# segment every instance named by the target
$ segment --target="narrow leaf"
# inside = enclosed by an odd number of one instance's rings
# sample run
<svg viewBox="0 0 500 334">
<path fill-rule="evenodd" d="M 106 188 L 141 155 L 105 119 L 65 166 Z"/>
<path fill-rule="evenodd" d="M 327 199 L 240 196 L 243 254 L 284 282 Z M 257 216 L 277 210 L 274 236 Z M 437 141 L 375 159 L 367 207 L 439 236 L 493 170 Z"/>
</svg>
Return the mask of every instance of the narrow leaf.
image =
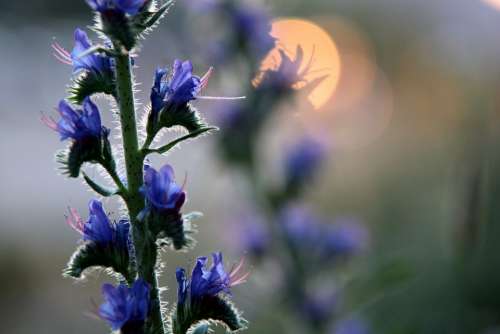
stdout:
<svg viewBox="0 0 500 334">
<path fill-rule="evenodd" d="M 189 133 L 186 135 L 176 139 L 165 145 L 159 148 L 155 149 L 150 149 L 146 150 L 146 154 L 152 153 L 156 153 L 161 154 L 168 152 L 170 150 L 178 144 L 186 140 L 195 138 L 207 132 L 212 131 L 216 131 L 219 129 L 216 127 L 206 127 L 199 129 Z"/>
<path fill-rule="evenodd" d="M 114 190 L 100 185 L 94 181 L 84 172 L 82 172 L 84 179 L 89 186 L 91 188 L 96 192 L 101 195 L 105 197 L 107 197 L 118 194 L 119 190 L 118 189 L 114 189 Z"/>
</svg>

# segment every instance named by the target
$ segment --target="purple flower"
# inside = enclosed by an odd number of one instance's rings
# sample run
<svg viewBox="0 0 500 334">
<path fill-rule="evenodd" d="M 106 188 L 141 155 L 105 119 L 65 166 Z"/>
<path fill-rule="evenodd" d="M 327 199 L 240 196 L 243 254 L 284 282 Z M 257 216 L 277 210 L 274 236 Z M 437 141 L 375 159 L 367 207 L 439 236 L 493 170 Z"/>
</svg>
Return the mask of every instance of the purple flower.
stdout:
<svg viewBox="0 0 500 334">
<path fill-rule="evenodd" d="M 352 318 L 350 319 L 342 320 L 336 325 L 332 334 L 367 334 L 371 333 L 371 332 L 368 326 L 363 320 L 356 318 Z"/>
<path fill-rule="evenodd" d="M 182 187 L 178 186 L 175 182 L 173 169 L 170 165 L 166 164 L 158 171 L 147 165 L 144 166 L 144 184 L 140 190 L 145 197 L 150 207 L 157 211 L 171 210 L 175 212 L 179 212 L 186 199 L 186 193 L 184 192 Z"/>
<path fill-rule="evenodd" d="M 212 71 L 210 68 L 202 78 L 193 74 L 193 66 L 191 62 L 187 60 L 183 62 L 177 59 L 174 62 L 172 70 L 172 74 L 170 78 L 166 78 L 168 70 L 159 68 L 156 70 L 154 84 L 151 91 L 151 98 L 152 110 L 155 114 L 159 112 L 169 103 L 176 105 L 182 105 L 194 100 L 205 86 Z"/>
<path fill-rule="evenodd" d="M 242 39 L 248 44 L 252 51 L 259 55 L 264 55 L 271 50 L 275 45 L 276 41 L 277 40 L 270 35 L 271 29 L 270 19 L 266 13 L 260 9 L 255 7 L 245 6 L 230 6 L 228 9 L 231 19 L 232 25 L 235 29 L 240 39 Z"/>
<path fill-rule="evenodd" d="M 96 53 L 91 53 L 81 56 L 84 53 L 89 49 L 93 47 L 91 40 L 88 37 L 85 31 L 77 28 L 74 33 L 74 38 L 75 44 L 71 54 L 58 44 L 56 43 L 52 44 L 52 48 L 55 50 L 54 56 L 63 63 L 73 66 L 73 72 L 76 73 L 80 71 L 89 71 L 98 74 L 108 73 L 111 72 L 111 65 L 110 58 Z"/>
<path fill-rule="evenodd" d="M 270 247 L 271 241 L 268 229 L 257 215 L 257 213 L 247 213 L 236 220 L 239 222 L 241 236 L 238 241 L 242 246 L 242 250 L 257 258 L 259 258 L 265 254 Z"/>
<path fill-rule="evenodd" d="M 289 150 L 286 156 L 285 163 L 285 171 L 287 184 L 298 184 L 305 182 L 312 177 L 326 158 L 326 148 L 324 144 L 315 138 L 309 137 L 304 137 L 292 147 Z"/>
<path fill-rule="evenodd" d="M 111 11 L 115 10 L 119 12 L 128 14 L 132 16 L 137 14 L 145 4 L 145 0 L 86 0 L 87 4 L 94 10 L 100 12 Z"/>
<path fill-rule="evenodd" d="M 83 110 L 74 110 L 65 100 L 61 100 L 58 108 L 61 118 L 57 123 L 50 117 L 43 116 L 42 121 L 49 127 L 60 134 L 60 139 L 63 140 L 70 138 L 76 141 L 84 141 L 88 139 L 98 139 L 108 134 L 109 130 L 101 125 L 101 120 L 98 108 L 91 100 L 88 96 L 83 103 Z"/>
<path fill-rule="evenodd" d="M 75 209 L 71 208 L 69 209 L 70 215 L 66 218 L 67 223 L 80 233 L 81 233 L 84 241 L 92 242 L 103 247 L 114 247 L 123 250 L 128 250 L 129 234 L 129 223 L 123 219 L 117 223 L 112 223 L 104 211 L 102 203 L 97 200 L 92 200 L 89 204 L 89 218 L 87 222 L 84 222 Z"/>
<path fill-rule="evenodd" d="M 216 296 L 221 293 L 230 294 L 230 288 L 237 285 L 244 283 L 249 275 L 249 272 L 242 274 L 240 273 L 244 263 L 243 259 L 227 273 L 224 268 L 222 254 L 222 252 L 212 253 L 213 261 L 212 266 L 207 269 L 206 266 L 208 260 L 207 257 L 199 257 L 192 271 L 190 282 L 186 277 L 185 270 L 179 267 L 176 271 L 178 286 L 178 303 L 183 305 L 189 296 L 191 302 L 201 299 L 205 297 Z"/>
<path fill-rule="evenodd" d="M 337 292 L 332 290 L 323 290 L 319 291 L 315 291 L 314 293 L 310 293 L 305 296 L 304 301 L 302 305 L 302 314 L 305 318 L 313 323 L 320 325 L 328 322 L 336 310 L 339 302 Z"/>
<path fill-rule="evenodd" d="M 100 317 L 108 322 L 113 330 L 118 330 L 126 326 L 133 324 L 143 324 L 148 314 L 149 302 L 149 286 L 143 279 L 137 279 L 130 288 L 126 284 L 121 284 L 116 287 L 110 284 L 104 284 L 102 288 L 102 292 L 105 302 L 100 306 L 99 311 Z"/>
<path fill-rule="evenodd" d="M 354 218 L 342 218 L 335 221 L 335 223 L 331 226 L 327 226 L 330 228 L 325 233 L 325 248 L 324 246 L 325 256 L 348 256 L 357 253 L 363 249 L 368 242 L 368 234 L 365 228 Z"/>
<path fill-rule="evenodd" d="M 340 222 L 337 221 L 332 224 L 325 223 L 323 219 L 315 215 L 306 208 L 299 206 L 291 206 L 283 210 L 280 220 L 284 227 L 285 232 L 291 243 L 308 254 L 308 258 L 315 257 L 319 260 L 334 260 L 351 256 L 363 249 L 367 242 L 368 237 L 367 232 L 363 227 L 352 219 L 345 219 Z"/>
</svg>

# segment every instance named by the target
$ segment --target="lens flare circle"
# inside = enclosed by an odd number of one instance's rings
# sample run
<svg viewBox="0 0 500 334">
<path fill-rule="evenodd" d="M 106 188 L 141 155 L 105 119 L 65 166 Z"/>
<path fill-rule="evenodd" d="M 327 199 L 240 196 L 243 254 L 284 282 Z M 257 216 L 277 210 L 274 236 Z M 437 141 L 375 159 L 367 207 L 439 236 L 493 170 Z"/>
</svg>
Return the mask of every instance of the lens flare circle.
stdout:
<svg viewBox="0 0 500 334">
<path fill-rule="evenodd" d="M 341 63 L 339 53 L 336 44 L 328 32 L 314 22 L 297 18 L 278 18 L 272 22 L 271 35 L 277 39 L 276 47 L 266 56 L 261 65 L 261 70 L 278 69 L 281 59 L 279 54 L 279 50 L 283 50 L 291 59 L 295 59 L 297 47 L 300 45 L 304 52 L 304 59 L 299 69 L 299 73 L 307 67 L 310 60 L 312 61 L 310 68 L 304 78 L 305 83 L 300 84 L 296 88 L 300 88 L 306 84 L 320 77 L 326 77 L 308 94 L 307 98 L 316 110 L 320 110 L 330 100 L 336 89 L 340 77 Z"/>
</svg>

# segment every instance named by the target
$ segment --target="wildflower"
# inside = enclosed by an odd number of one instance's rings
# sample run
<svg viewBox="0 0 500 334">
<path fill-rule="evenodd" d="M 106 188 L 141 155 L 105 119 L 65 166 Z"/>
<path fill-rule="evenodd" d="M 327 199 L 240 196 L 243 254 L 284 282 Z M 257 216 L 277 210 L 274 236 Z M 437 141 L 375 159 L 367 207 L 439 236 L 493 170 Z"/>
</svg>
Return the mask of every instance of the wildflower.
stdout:
<svg viewBox="0 0 500 334">
<path fill-rule="evenodd" d="M 222 254 L 221 252 L 212 253 L 213 261 L 212 266 L 206 270 L 207 257 L 199 257 L 192 271 L 190 282 L 186 277 L 184 268 L 178 268 L 176 271 L 178 286 L 178 303 L 182 305 L 189 299 L 190 304 L 206 297 L 215 297 L 221 293 L 230 294 L 230 288 L 237 285 L 244 283 L 249 276 L 249 272 L 242 274 L 240 272 L 244 263 L 243 259 L 227 273 L 224 268 Z"/>
<path fill-rule="evenodd" d="M 111 73 L 111 61 L 109 57 L 94 53 L 83 54 L 93 47 L 92 41 L 88 37 L 85 31 L 77 28 L 74 33 L 74 38 L 75 44 L 73 49 L 70 53 L 63 48 L 58 43 L 54 43 L 52 46 L 55 52 L 54 55 L 57 59 L 66 64 L 73 66 L 73 72 L 76 73 L 82 71 L 88 71 L 94 73 L 94 74 L 107 75 Z"/>
<path fill-rule="evenodd" d="M 151 209 L 158 211 L 170 211 L 179 212 L 186 199 L 186 193 L 184 192 L 182 187 L 178 186 L 175 182 L 173 169 L 170 165 L 166 164 L 158 171 L 147 165 L 144 166 L 144 185 L 140 188 L 141 192 L 145 197 Z"/>
<path fill-rule="evenodd" d="M 231 19 L 232 25 L 236 30 L 236 34 L 240 40 L 247 44 L 251 51 L 255 53 L 256 56 L 263 56 L 273 49 L 277 40 L 270 35 L 271 29 L 271 24 L 270 19 L 266 13 L 260 9 L 255 7 L 230 5 L 227 9 Z"/>
<path fill-rule="evenodd" d="M 326 146 L 315 138 L 309 137 L 304 137 L 292 147 L 289 150 L 285 159 L 285 172 L 286 184 L 290 186 L 296 186 L 301 185 L 308 181 L 315 173 L 326 158 Z"/>
<path fill-rule="evenodd" d="M 132 16 L 137 14 L 141 10 L 145 3 L 145 0 L 86 0 L 87 4 L 94 10 L 100 12 L 113 11 L 117 11 L 124 14 L 128 14 Z"/>
<path fill-rule="evenodd" d="M 98 108 L 91 100 L 88 96 L 84 101 L 82 110 L 74 110 L 65 100 L 61 100 L 58 108 L 61 118 L 57 123 L 51 118 L 44 116 L 42 117 L 42 121 L 50 128 L 59 133 L 61 140 L 72 139 L 77 142 L 82 142 L 95 139 L 99 139 L 103 137 L 107 137 L 109 130 L 101 125 L 101 120 Z"/>
<path fill-rule="evenodd" d="M 111 223 L 102 206 L 101 202 L 97 200 L 91 200 L 89 204 L 89 218 L 87 222 L 84 222 L 75 209 L 70 208 L 70 214 L 67 218 L 67 223 L 80 233 L 81 233 L 84 241 L 88 241 L 102 247 L 110 247 L 127 251 L 128 250 L 129 234 L 129 223 L 123 219 L 117 223 Z"/>
<path fill-rule="evenodd" d="M 371 332 L 367 324 L 362 320 L 358 318 L 351 318 L 349 319 L 341 320 L 335 327 L 332 333 L 335 334 L 367 334 L 371 333 Z"/>
<path fill-rule="evenodd" d="M 325 325 L 331 318 L 337 309 L 338 308 L 339 300 L 337 291 L 328 288 L 326 289 L 319 290 L 312 292 L 306 293 L 301 309 L 301 313 L 305 318 L 307 320 L 316 325 L 320 327 Z"/>
<path fill-rule="evenodd" d="M 359 252 L 365 247 L 368 241 L 368 234 L 366 230 L 355 218 L 345 217 L 336 220 L 333 225 L 329 226 L 327 231 L 325 233 L 325 242 L 324 253 L 326 257 L 343 256 L 348 256 Z"/>
<path fill-rule="evenodd" d="M 198 95 L 208 82 L 212 69 L 209 69 L 202 78 L 193 74 L 193 65 L 189 60 L 183 61 L 183 62 L 177 59 L 174 62 L 172 70 L 172 76 L 167 79 L 166 77 L 169 70 L 159 68 L 156 70 L 154 84 L 151 91 L 151 97 L 152 111 L 156 113 L 160 112 L 168 103 L 179 106 L 186 104 L 191 101 L 196 99 Z"/>
<path fill-rule="evenodd" d="M 352 219 L 342 219 L 342 221 L 336 221 L 332 224 L 325 223 L 324 219 L 313 214 L 306 208 L 299 206 L 291 206 L 284 209 L 280 217 L 281 223 L 283 224 L 286 235 L 292 244 L 299 249 L 302 249 L 310 260 L 314 259 L 319 262 L 327 260 L 336 260 L 340 258 L 345 258 L 358 252 L 365 246 L 367 239 L 367 232 L 363 227 Z"/>
<path fill-rule="evenodd" d="M 241 237 L 238 242 L 242 244 L 242 249 L 257 259 L 261 258 L 268 250 L 270 246 L 271 241 L 268 229 L 260 219 L 255 217 L 256 213 L 250 213 L 241 217 L 238 221 L 241 227 L 241 232 L 240 230 Z"/>
<path fill-rule="evenodd" d="M 100 306 L 99 311 L 100 317 L 108 322 L 113 330 L 117 330 L 121 329 L 123 333 L 138 333 L 137 329 L 142 327 L 148 314 L 149 302 L 149 286 L 144 280 L 138 279 L 133 283 L 132 287 L 122 284 L 116 287 L 110 284 L 104 284 L 102 288 L 102 292 L 105 302 Z"/>
<path fill-rule="evenodd" d="M 186 235 L 184 227 L 184 220 L 180 212 L 182 206 L 186 199 L 186 194 L 181 187 L 176 184 L 174 178 L 174 172 L 171 166 L 167 164 L 158 171 L 147 165 L 144 166 L 144 184 L 139 190 L 145 198 L 146 204 L 145 209 L 137 216 L 141 220 L 148 220 L 150 228 L 155 236 L 160 239 L 169 238 L 162 241 L 161 245 L 167 245 L 171 243 L 175 249 L 180 249 L 189 244 L 193 240 Z"/>
</svg>

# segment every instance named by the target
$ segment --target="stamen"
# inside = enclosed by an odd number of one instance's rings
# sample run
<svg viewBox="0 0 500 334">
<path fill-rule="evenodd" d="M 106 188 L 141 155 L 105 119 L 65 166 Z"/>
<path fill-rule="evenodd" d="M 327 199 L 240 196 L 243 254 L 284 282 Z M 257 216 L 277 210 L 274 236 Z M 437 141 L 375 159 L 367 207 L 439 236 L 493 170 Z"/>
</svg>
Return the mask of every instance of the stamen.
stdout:
<svg viewBox="0 0 500 334">
<path fill-rule="evenodd" d="M 77 210 L 68 206 L 68 210 L 70 215 L 66 217 L 66 223 L 79 233 L 83 233 L 84 226 L 83 219 L 79 216 Z"/>
<path fill-rule="evenodd" d="M 72 65 L 72 61 L 71 54 L 61 46 L 57 43 L 56 42 L 52 44 L 51 45 L 51 46 L 55 52 L 54 54 L 53 52 L 54 57 L 61 62 L 68 65 Z"/>
<path fill-rule="evenodd" d="M 41 120 L 43 123 L 51 129 L 55 131 L 57 131 L 57 124 L 53 118 L 47 116 L 42 113 Z"/>
<path fill-rule="evenodd" d="M 239 100 L 246 99 L 246 96 L 232 97 L 225 97 L 207 96 L 198 96 L 195 98 L 199 99 L 208 100 Z"/>
<path fill-rule="evenodd" d="M 200 80 L 201 82 L 201 89 L 203 89 L 207 86 L 208 82 L 209 79 L 213 72 L 214 68 L 212 67 L 210 67 L 208 71 L 204 74 Z"/>
</svg>

